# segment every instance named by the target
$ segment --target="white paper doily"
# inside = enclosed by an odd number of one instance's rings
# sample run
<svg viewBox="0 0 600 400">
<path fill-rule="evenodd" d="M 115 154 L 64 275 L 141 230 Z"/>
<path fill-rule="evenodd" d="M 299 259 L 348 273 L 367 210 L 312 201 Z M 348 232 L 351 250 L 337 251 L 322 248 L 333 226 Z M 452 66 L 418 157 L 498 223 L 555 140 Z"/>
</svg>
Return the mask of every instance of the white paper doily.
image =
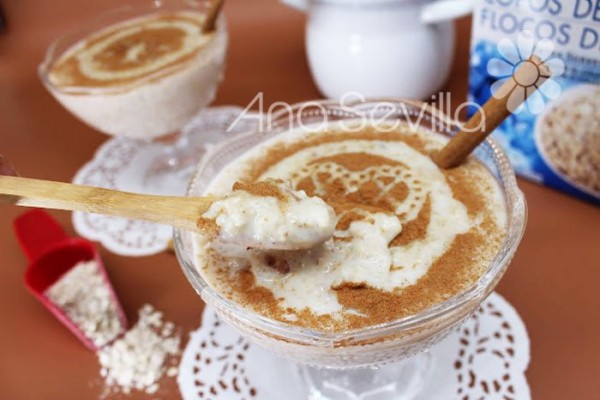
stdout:
<svg viewBox="0 0 600 400">
<path fill-rule="evenodd" d="M 424 399 L 447 400 L 527 400 L 531 398 L 525 374 L 530 358 L 529 338 L 523 322 L 512 306 L 500 295 L 493 293 L 482 304 L 479 310 L 455 332 L 430 351 L 433 361 L 433 366 L 424 390 L 418 397 Z M 181 360 L 178 378 L 179 387 L 184 400 L 240 400 L 244 399 L 277 400 L 306 400 L 307 393 L 293 364 L 251 343 L 218 318 L 212 310 L 207 307 L 204 312 L 201 327 L 192 333 Z M 278 371 L 276 380 L 272 371 Z"/>
<path fill-rule="evenodd" d="M 165 149 L 161 143 L 147 143 L 125 138 L 112 138 L 103 144 L 97 151 L 93 159 L 82 167 L 74 177 L 73 183 L 98 187 L 117 189 L 131 192 L 173 195 L 183 195 L 190 174 L 181 174 L 180 181 L 161 188 L 149 188 L 144 185 L 144 172 L 153 158 Z M 73 212 L 73 224 L 78 234 L 90 240 L 101 242 L 109 251 L 126 256 L 141 256 L 154 254 L 165 250 L 172 235 L 172 227 L 147 222 L 80 212 Z M 190 141 L 200 142 L 207 147 L 230 136 L 254 129 L 257 123 L 256 114 L 249 113 L 255 117 L 240 119 L 236 124 L 232 125 L 244 109 L 229 106 L 204 109 L 182 130 Z"/>
</svg>

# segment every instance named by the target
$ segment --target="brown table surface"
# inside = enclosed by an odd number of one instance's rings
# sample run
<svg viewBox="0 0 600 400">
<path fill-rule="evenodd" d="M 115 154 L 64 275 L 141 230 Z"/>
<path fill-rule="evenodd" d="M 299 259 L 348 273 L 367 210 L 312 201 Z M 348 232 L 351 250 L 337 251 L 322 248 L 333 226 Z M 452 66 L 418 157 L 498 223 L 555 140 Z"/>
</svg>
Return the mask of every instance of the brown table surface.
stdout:
<svg viewBox="0 0 600 400">
<path fill-rule="evenodd" d="M 514 260 L 498 289 L 516 308 L 524 320 L 531 338 L 531 362 L 527 374 L 534 399 L 600 399 L 600 225 L 600 209 L 550 189 L 520 180 L 529 204 L 529 220 L 526 234 Z M 6 33 L 0 35 L 0 151 L 13 162 L 23 176 L 69 182 L 79 167 L 91 158 L 95 150 L 107 137 L 78 121 L 58 104 L 43 88 L 35 71 L 49 42 L 82 19 L 121 2 L 117 0 L 97 2 L 12 0 L 1 3 L 9 23 Z M 96 357 L 83 347 L 28 294 L 22 284 L 22 275 L 26 262 L 11 231 L 11 220 L 24 210 L 0 205 L 0 251 L 2 274 L 0 284 L 0 399 L 78 399 L 97 398 L 102 386 Z M 311 79 L 304 53 L 303 38 L 304 15 L 280 5 L 276 0 L 229 0 L 226 9 L 231 34 L 227 73 L 215 104 L 247 104 L 260 90 L 265 93 L 265 105 L 275 101 L 296 102 L 320 97 Z M 129 318 L 135 320 L 137 309 L 144 303 L 152 303 L 187 332 L 198 326 L 203 305 L 181 272 L 174 256 L 166 253 L 150 257 L 130 258 L 114 255 L 102 248 L 102 255 Z M 456 61 L 448 88 L 459 103 L 466 95 L 470 19 L 458 20 L 458 44 Z M 173 380 L 162 383 L 162 398 L 179 398 Z M 66 212 L 51 212 L 71 231 L 70 214 Z"/>
</svg>

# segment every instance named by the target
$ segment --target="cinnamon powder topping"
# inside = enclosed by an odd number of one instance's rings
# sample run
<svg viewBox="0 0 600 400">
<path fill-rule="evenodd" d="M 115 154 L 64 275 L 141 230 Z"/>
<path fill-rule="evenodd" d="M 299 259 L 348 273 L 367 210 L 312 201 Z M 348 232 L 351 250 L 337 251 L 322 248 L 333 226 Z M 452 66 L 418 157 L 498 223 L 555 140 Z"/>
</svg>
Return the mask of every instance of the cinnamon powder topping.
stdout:
<svg viewBox="0 0 600 400">
<path fill-rule="evenodd" d="M 233 191 L 239 190 L 247 192 L 255 196 L 266 197 L 273 197 L 283 202 L 287 201 L 287 197 L 285 195 L 277 185 L 277 183 L 281 183 L 284 181 L 278 180 L 266 180 L 264 181 L 253 182 L 249 183 L 240 181 L 235 182 L 232 188 Z"/>
<path fill-rule="evenodd" d="M 115 87 L 141 80 L 159 71 L 175 72 L 186 66 L 190 60 L 194 59 L 208 41 L 209 36 L 202 36 L 201 29 L 203 18 L 201 14 L 186 12 L 179 13 L 163 13 L 159 15 L 153 15 L 119 23 L 91 35 L 70 49 L 51 67 L 50 76 L 52 83 L 60 87 L 74 86 L 79 87 Z"/>
<path fill-rule="evenodd" d="M 466 232 L 455 235 L 444 251 L 433 260 L 426 273 L 414 283 L 390 291 L 371 287 L 367 282 L 346 280 L 330 286 L 343 309 L 355 311 L 341 315 L 315 314 L 309 309 L 294 309 L 283 306 L 283 299 L 276 296 L 267 288 L 259 285 L 250 269 L 244 269 L 233 274 L 225 269 L 217 270 L 216 276 L 221 288 L 229 287 L 229 297 L 269 317 L 285 322 L 311 328 L 333 331 L 360 328 L 404 317 L 424 310 L 459 293 L 472 285 L 488 267 L 492 257 L 501 246 L 506 230 L 495 216 L 495 210 L 490 204 L 490 195 L 493 191 L 489 170 L 473 158 L 455 169 L 441 171 L 454 199 L 462 203 L 473 225 Z M 289 178 L 297 190 L 303 190 L 310 196 L 320 196 L 332 206 L 339 218 L 335 231 L 345 235 L 354 221 L 370 222 L 372 214 L 396 215 L 402 224 L 402 230 L 389 244 L 389 248 L 403 250 L 427 240 L 435 212 L 434 200 L 425 188 L 426 178 L 420 176 L 421 171 L 412 169 L 406 163 L 366 152 L 351 151 L 318 158 L 298 167 Z M 321 145 L 356 140 L 378 142 L 402 142 L 425 156 L 444 144 L 429 138 L 426 134 L 407 131 L 380 133 L 370 128 L 358 133 L 335 133 L 325 132 L 304 138 L 300 141 L 273 145 L 259 157 L 253 158 L 242 178 L 246 183 L 262 179 L 270 167 L 305 149 Z M 289 274 L 302 273 L 290 266 L 297 255 L 284 252 L 267 255 L 266 264 L 280 273 L 283 280 Z M 351 245 L 352 237 L 335 235 L 332 241 L 341 245 Z M 402 271 L 406 265 L 392 265 L 391 271 Z M 210 259 L 206 265 L 219 265 Z M 314 249 L 315 256 L 318 260 L 319 249 Z M 451 218 L 447 223 L 455 223 Z"/>
<path fill-rule="evenodd" d="M 403 226 L 402 232 L 392 240 L 389 247 L 403 246 L 413 241 L 421 239 L 425 237 L 430 218 L 431 208 L 431 201 L 429 195 L 423 206 L 419 211 L 417 217 L 405 223 Z"/>
<path fill-rule="evenodd" d="M 400 165 L 406 167 L 403 163 L 383 157 L 363 152 L 358 152 L 356 153 L 347 153 L 321 158 L 310 163 L 311 164 L 331 162 L 338 164 L 344 167 L 349 171 L 355 172 L 358 171 L 362 171 L 370 167 L 386 165 Z"/>
<path fill-rule="evenodd" d="M 197 227 L 208 235 L 214 237 L 218 236 L 219 232 L 219 227 L 214 219 L 204 218 L 199 218 L 197 222 Z"/>
</svg>

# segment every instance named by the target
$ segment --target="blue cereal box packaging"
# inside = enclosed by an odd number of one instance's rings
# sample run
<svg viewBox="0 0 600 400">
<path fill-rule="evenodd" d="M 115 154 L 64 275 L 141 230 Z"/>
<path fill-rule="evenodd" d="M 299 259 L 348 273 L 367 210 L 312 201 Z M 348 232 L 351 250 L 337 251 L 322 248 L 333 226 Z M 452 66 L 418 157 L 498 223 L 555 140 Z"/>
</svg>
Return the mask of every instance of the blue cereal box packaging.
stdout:
<svg viewBox="0 0 600 400">
<path fill-rule="evenodd" d="M 477 0 L 474 12 L 470 67 L 469 100 L 482 105 L 507 80 L 512 80 L 514 87 L 510 95 L 516 105 L 519 98 L 527 99 L 523 105 L 510 110 L 511 116 L 493 133 L 507 151 L 518 173 L 522 176 L 569 193 L 596 204 L 600 204 L 600 0 Z M 550 78 L 540 77 L 527 82 L 517 82 L 512 77 L 514 69 L 529 61 L 531 56 L 537 56 L 553 72 Z"/>
</svg>

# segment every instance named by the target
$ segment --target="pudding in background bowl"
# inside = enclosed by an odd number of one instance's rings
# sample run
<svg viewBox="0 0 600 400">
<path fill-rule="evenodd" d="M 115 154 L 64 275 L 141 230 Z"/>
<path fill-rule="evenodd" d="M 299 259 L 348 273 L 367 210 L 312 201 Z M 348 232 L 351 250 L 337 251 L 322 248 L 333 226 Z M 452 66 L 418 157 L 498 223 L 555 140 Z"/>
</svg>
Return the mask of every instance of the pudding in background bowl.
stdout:
<svg viewBox="0 0 600 400">
<path fill-rule="evenodd" d="M 222 17 L 213 33 L 202 33 L 202 26 L 209 2 L 192 3 L 181 1 L 167 1 L 158 6 L 152 4 L 142 7 L 125 7 L 106 14 L 84 28 L 60 38 L 51 45 L 39 70 L 42 81 L 55 98 L 74 115 L 93 127 L 107 134 L 142 139 L 151 139 L 177 132 L 202 108 L 211 103 L 223 73 L 227 44 L 227 35 Z"/>
<path fill-rule="evenodd" d="M 517 187 L 514 173 L 503 152 L 489 139 L 466 164 L 454 170 L 440 171 L 427 155 L 441 147 L 451 133 L 457 130 L 456 123 L 420 103 L 386 99 L 385 104 L 374 101 L 358 104 L 355 113 L 329 102 L 320 102 L 318 108 L 300 105 L 272 117 L 273 129 L 235 137 L 212 150 L 202 159 L 187 195 L 227 192 L 235 180 L 286 179 L 309 195 L 320 195 L 335 208 L 339 219 L 333 238 L 322 246 L 304 252 L 262 254 L 246 249 L 217 249 L 207 237 L 176 230 L 175 241 L 178 257 L 189 280 L 204 300 L 240 332 L 266 348 L 300 362 L 322 367 L 347 368 L 377 365 L 406 358 L 433 346 L 472 313 L 494 288 L 512 258 L 524 230 L 526 211 L 523 195 Z M 361 116 L 370 114 L 377 118 L 386 118 L 385 133 L 372 126 L 344 132 L 342 125 L 353 128 Z M 327 118 L 327 126 L 308 133 L 307 128 L 320 124 Z M 421 114 L 419 128 L 412 126 Z"/>
</svg>

